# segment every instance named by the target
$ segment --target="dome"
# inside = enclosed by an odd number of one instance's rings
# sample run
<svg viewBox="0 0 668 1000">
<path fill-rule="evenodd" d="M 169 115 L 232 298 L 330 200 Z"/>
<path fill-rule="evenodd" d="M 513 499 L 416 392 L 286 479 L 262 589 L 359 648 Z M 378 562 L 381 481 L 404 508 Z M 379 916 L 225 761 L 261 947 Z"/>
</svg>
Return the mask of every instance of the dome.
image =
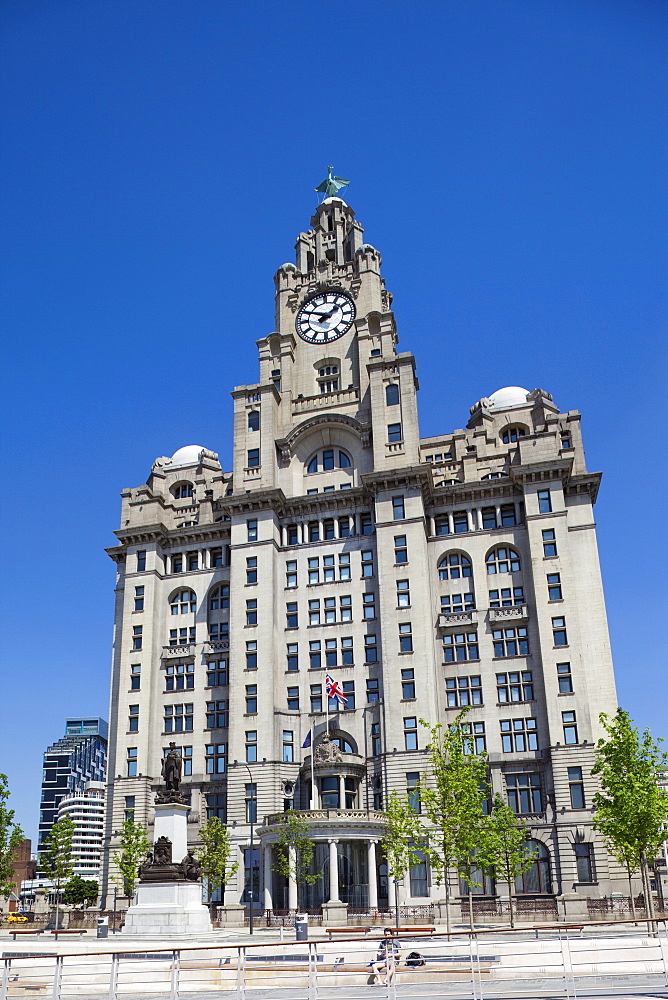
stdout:
<svg viewBox="0 0 668 1000">
<path fill-rule="evenodd" d="M 186 466 L 199 464 L 201 453 L 206 450 L 203 446 L 195 445 L 189 445 L 178 449 L 173 455 L 171 459 L 172 466 Z"/>
<path fill-rule="evenodd" d="M 507 386 L 499 389 L 490 396 L 490 409 L 501 409 L 511 407 L 526 405 L 527 401 L 528 390 L 518 386 Z"/>
<path fill-rule="evenodd" d="M 345 207 L 348 207 L 344 200 L 338 196 L 331 196 L 324 199 L 321 203 L 321 205 L 328 205 L 333 203 L 338 202 Z"/>
</svg>

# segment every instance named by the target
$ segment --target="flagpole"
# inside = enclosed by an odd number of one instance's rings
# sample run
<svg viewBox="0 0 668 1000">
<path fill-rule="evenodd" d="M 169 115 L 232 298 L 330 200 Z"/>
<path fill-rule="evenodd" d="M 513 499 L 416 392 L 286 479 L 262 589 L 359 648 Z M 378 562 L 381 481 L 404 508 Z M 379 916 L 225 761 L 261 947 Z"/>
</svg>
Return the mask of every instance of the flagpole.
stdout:
<svg viewBox="0 0 668 1000">
<path fill-rule="evenodd" d="M 311 808 L 312 810 L 316 808 L 316 789 L 315 782 L 314 762 L 315 740 L 313 736 L 311 747 Z M 314 724 L 313 731 L 316 729 Z"/>
</svg>

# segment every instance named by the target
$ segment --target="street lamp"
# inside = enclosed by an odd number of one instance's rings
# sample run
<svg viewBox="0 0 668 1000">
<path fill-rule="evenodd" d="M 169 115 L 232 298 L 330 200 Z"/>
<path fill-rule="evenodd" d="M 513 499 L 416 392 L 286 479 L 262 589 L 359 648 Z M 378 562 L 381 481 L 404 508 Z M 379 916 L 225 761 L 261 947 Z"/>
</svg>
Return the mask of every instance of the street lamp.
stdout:
<svg viewBox="0 0 668 1000">
<path fill-rule="evenodd" d="M 254 805 L 256 801 L 255 788 L 251 770 L 247 763 L 243 762 L 249 774 L 249 797 L 250 806 L 249 810 L 250 832 L 250 886 L 249 890 L 250 898 L 249 921 L 249 933 L 253 936 L 254 930 L 253 903 L 254 903 L 254 820 L 255 810 Z M 234 764 L 237 765 L 241 763 L 235 759 Z"/>
</svg>

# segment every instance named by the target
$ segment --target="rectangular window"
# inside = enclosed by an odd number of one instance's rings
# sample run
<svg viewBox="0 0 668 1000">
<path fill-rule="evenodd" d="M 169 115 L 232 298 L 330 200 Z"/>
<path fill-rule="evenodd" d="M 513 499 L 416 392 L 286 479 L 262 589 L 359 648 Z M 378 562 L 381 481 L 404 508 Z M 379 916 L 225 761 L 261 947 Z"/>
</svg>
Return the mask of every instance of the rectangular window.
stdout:
<svg viewBox="0 0 668 1000">
<path fill-rule="evenodd" d="M 206 774 L 223 774 L 226 770 L 226 744 L 214 744 L 205 746 Z"/>
<path fill-rule="evenodd" d="M 209 602 L 209 606 L 210 610 L 223 610 L 229 608 L 229 584 L 221 584 L 212 592 Z"/>
<path fill-rule="evenodd" d="M 336 622 L 336 599 L 332 597 L 333 598 L 325 598 L 323 602 L 324 606 L 324 624 L 332 624 Z"/>
<path fill-rule="evenodd" d="M 582 771 L 582 767 L 568 767 L 568 774 L 570 801 L 571 808 L 576 809 L 585 808 L 584 788 Z"/>
<path fill-rule="evenodd" d="M 543 514 L 552 512 L 552 508 L 550 490 L 539 490 L 537 493 L 539 513 Z"/>
<path fill-rule="evenodd" d="M 246 521 L 247 531 L 247 541 L 253 542 L 258 540 L 258 524 L 257 519 L 249 519 Z"/>
<path fill-rule="evenodd" d="M 394 536 L 394 546 L 395 564 L 406 564 L 408 561 L 406 536 Z"/>
<path fill-rule="evenodd" d="M 465 511 L 455 511 L 453 514 L 453 527 L 454 533 L 463 533 L 469 531 L 469 524 L 468 513 Z"/>
<path fill-rule="evenodd" d="M 504 527 L 516 526 L 516 510 L 514 504 L 506 504 L 501 506 L 500 510 L 501 516 L 501 525 Z"/>
<path fill-rule="evenodd" d="M 212 660 L 207 662 L 207 687 L 224 686 L 228 684 L 228 660 Z"/>
<path fill-rule="evenodd" d="M 139 726 L 139 705 L 129 705 L 128 732 L 138 732 Z"/>
<path fill-rule="evenodd" d="M 397 607 L 400 608 L 410 607 L 410 599 L 409 580 L 399 580 L 396 582 L 397 594 Z"/>
<path fill-rule="evenodd" d="M 207 819 L 215 818 L 219 818 L 222 822 L 226 822 L 226 795 L 218 793 L 206 794 L 207 811 L 206 809 Z"/>
<path fill-rule="evenodd" d="M 170 664 L 165 667 L 165 691 L 177 691 L 190 690 L 194 689 L 194 663 L 187 663 L 183 664 Z"/>
<path fill-rule="evenodd" d="M 506 774 L 506 783 L 509 807 L 517 814 L 539 813 L 543 811 L 540 774 Z"/>
<path fill-rule="evenodd" d="M 288 602 L 286 605 L 286 629 L 294 629 L 298 628 L 298 606 L 297 602 Z"/>
<path fill-rule="evenodd" d="M 363 618 L 366 620 L 371 620 L 376 618 L 375 595 L 372 593 L 363 594 Z"/>
<path fill-rule="evenodd" d="M 410 889 L 411 897 L 428 897 L 429 893 L 427 862 L 426 853 L 417 850 L 413 855 L 418 859 L 415 864 L 411 865 L 409 874 L 410 882 Z"/>
<path fill-rule="evenodd" d="M 392 500 L 393 520 L 405 519 L 405 511 L 404 496 L 393 496 Z"/>
<path fill-rule="evenodd" d="M 484 722 L 476 722 L 472 723 L 462 723 L 463 745 L 463 752 L 468 755 L 475 754 L 477 755 L 486 752 L 486 747 L 485 726 Z"/>
<path fill-rule="evenodd" d="M 136 572 L 146 572 L 146 550 L 136 552 Z"/>
<path fill-rule="evenodd" d="M 142 650 L 142 640 L 143 626 L 133 626 L 133 630 L 132 647 L 133 650 Z"/>
<path fill-rule="evenodd" d="M 353 649 L 353 637 L 343 637 L 341 640 L 341 662 L 343 666 L 351 666 L 354 664 Z"/>
<path fill-rule="evenodd" d="M 169 629 L 169 646 L 187 646 L 193 644 L 195 641 L 195 626 Z"/>
<path fill-rule="evenodd" d="M 323 521 L 323 536 L 324 540 L 333 540 L 335 537 L 335 532 L 334 519 L 328 518 Z M 334 488 L 332 486 L 332 491 Z"/>
<path fill-rule="evenodd" d="M 402 698 L 405 700 L 415 700 L 415 690 L 414 669 L 410 668 L 401 670 L 402 684 Z"/>
<path fill-rule="evenodd" d="M 292 589 L 297 587 L 297 560 L 291 560 L 286 562 L 286 588 Z"/>
<path fill-rule="evenodd" d="M 380 723 L 372 723 L 371 728 L 371 748 L 372 756 L 378 756 L 381 752 Z"/>
<path fill-rule="evenodd" d="M 286 650 L 287 652 L 287 670 L 293 672 L 299 670 L 298 649 L 298 644 L 292 644 L 287 644 Z"/>
<path fill-rule="evenodd" d="M 199 562 L 199 557 L 197 552 L 187 552 L 187 567 L 188 571 L 197 571 Z"/>
<path fill-rule="evenodd" d="M 401 653 L 408 653 L 413 652 L 412 625 L 409 621 L 409 623 L 400 623 L 398 627 L 399 629 L 399 648 Z"/>
<path fill-rule="evenodd" d="M 572 440 L 570 432 L 561 432 L 560 439 L 561 437 L 561 449 L 572 449 Z"/>
<path fill-rule="evenodd" d="M 192 776 L 192 746 L 183 746 L 181 748 L 183 764 L 183 776 Z"/>
<path fill-rule="evenodd" d="M 568 644 L 565 622 L 565 617 L 553 617 L 552 621 L 553 637 L 555 646 L 567 646 Z"/>
<path fill-rule="evenodd" d="M 553 574 L 547 574 L 548 595 L 550 601 L 562 599 L 562 590 L 560 578 L 560 574 L 558 572 Z"/>
<path fill-rule="evenodd" d="M 257 557 L 248 557 L 246 560 L 246 583 L 250 585 L 257 583 Z"/>
<path fill-rule="evenodd" d="M 538 750 L 538 744 L 535 718 L 504 720 L 500 723 L 502 742 L 503 753 L 534 751 Z"/>
<path fill-rule="evenodd" d="M 310 669 L 321 669 L 321 642 L 316 640 L 309 642 L 309 655 L 310 661 L 309 665 Z"/>
<path fill-rule="evenodd" d="M 571 669 L 570 663 L 559 663 L 557 666 L 558 684 L 560 693 L 572 693 L 573 689 Z"/>
<path fill-rule="evenodd" d="M 223 551 L 222 547 L 218 547 L 210 549 L 210 564 L 211 568 L 218 568 L 223 566 Z"/>
<path fill-rule="evenodd" d="M 246 823 L 251 823 L 255 824 L 257 821 L 257 787 L 256 783 L 245 783 L 245 803 Z M 248 886 L 249 882 L 250 871 L 248 862 L 250 857 L 250 851 L 244 851 L 245 860 L 246 880 L 245 884 Z M 256 894 L 253 899 L 257 899 Z"/>
<path fill-rule="evenodd" d="M 335 559 L 334 555 L 323 556 L 323 579 L 325 583 L 331 583 L 335 581 Z"/>
<path fill-rule="evenodd" d="M 322 460 L 322 465 L 323 471 L 331 471 L 335 468 L 334 461 L 334 453 L 333 449 L 328 449 L 323 451 Z"/>
<path fill-rule="evenodd" d="M 478 660 L 479 654 L 477 632 L 469 632 L 444 635 L 442 640 L 443 644 L 444 658 L 444 663 L 459 662 L 469 660 Z"/>
<path fill-rule="evenodd" d="M 446 614 L 467 612 L 475 609 L 475 602 L 473 593 L 467 593 L 465 594 L 452 594 L 441 597 L 441 613 Z"/>
<path fill-rule="evenodd" d="M 555 537 L 555 529 L 547 529 L 542 531 L 543 547 L 545 557 L 557 557 L 557 547 Z"/>
<path fill-rule="evenodd" d="M 322 684 L 312 684 L 310 687 L 310 695 L 311 713 L 322 713 Z"/>
<path fill-rule="evenodd" d="M 284 730 L 282 737 L 282 758 L 283 762 L 294 762 L 294 736 L 293 731 Z"/>
<path fill-rule="evenodd" d="M 482 515 L 483 529 L 495 529 L 497 526 L 496 507 L 484 507 L 482 510 Z"/>
<path fill-rule="evenodd" d="M 182 554 L 176 554 L 172 556 L 172 573 L 176 574 L 183 572 L 183 558 Z"/>
<path fill-rule="evenodd" d="M 359 517 L 360 535 L 369 535 L 373 533 L 373 526 L 372 515 L 369 513 L 361 513 Z"/>
<path fill-rule="evenodd" d="M 136 747 L 127 748 L 127 776 L 132 777 L 137 776 L 137 755 L 138 751 Z"/>
<path fill-rule="evenodd" d="M 287 687 L 287 702 L 288 710 L 293 711 L 299 710 L 299 687 Z"/>
<path fill-rule="evenodd" d="M 494 653 L 494 657 L 508 657 L 522 655 L 528 655 L 529 651 L 529 647 L 527 635 L 527 629 L 523 627 L 492 630 Z"/>
<path fill-rule="evenodd" d="M 319 557 L 308 558 L 308 581 L 309 585 L 315 585 L 320 583 Z"/>
<path fill-rule="evenodd" d="M 140 690 L 141 674 L 141 664 L 131 664 L 130 690 Z"/>
<path fill-rule="evenodd" d="M 345 595 L 340 597 L 340 622 L 352 622 L 352 600 L 350 595 Z"/>
<path fill-rule="evenodd" d="M 519 606 L 524 604 L 524 592 L 522 587 L 516 587 L 512 588 L 503 588 L 499 590 L 489 590 L 489 604 L 490 608 Z"/>
<path fill-rule="evenodd" d="M 365 635 L 365 663 L 376 663 L 378 659 L 377 642 L 376 635 Z"/>
<path fill-rule="evenodd" d="M 344 707 L 344 710 L 355 710 L 355 685 L 353 680 L 342 681 L 342 688 L 344 696 L 348 699 Z"/>
<path fill-rule="evenodd" d="M 207 702 L 206 711 L 206 725 L 207 729 L 226 728 L 228 724 L 228 704 L 226 700 Z"/>
<path fill-rule="evenodd" d="M 299 544 L 299 536 L 298 527 L 295 523 L 287 526 L 286 532 L 287 540 L 287 545 L 295 545 Z"/>
<path fill-rule="evenodd" d="M 257 641 L 248 641 L 246 644 L 246 669 L 252 670 L 257 669 Z"/>
<path fill-rule="evenodd" d="M 257 599 L 246 600 L 246 625 L 257 625 Z"/>
<path fill-rule="evenodd" d="M 320 625 L 320 599 L 309 600 L 308 604 L 309 610 L 309 626 Z"/>
<path fill-rule="evenodd" d="M 248 468 L 260 467 L 260 449 L 249 449 L 247 455 L 247 464 Z"/>
<path fill-rule="evenodd" d="M 339 581 L 351 581 L 350 553 L 343 553 L 338 556 L 339 570 Z"/>
<path fill-rule="evenodd" d="M 379 699 L 379 683 L 378 679 L 372 678 L 367 678 L 366 684 L 367 698 L 367 703 L 376 703 Z"/>
<path fill-rule="evenodd" d="M 405 749 L 410 751 L 411 750 L 418 750 L 417 723 L 417 717 L 405 717 L 403 721 L 404 723 L 404 733 Z"/>
<path fill-rule="evenodd" d="M 476 676 L 453 678 L 446 678 L 445 684 L 446 688 L 447 708 L 456 707 L 475 706 L 483 704 L 481 681 L 481 677 L 477 675 Z"/>
<path fill-rule="evenodd" d="M 308 537 L 310 542 L 319 541 L 320 539 L 320 525 L 318 521 L 310 521 L 308 524 Z"/>
<path fill-rule="evenodd" d="M 564 741 L 566 745 L 574 745 L 578 744 L 578 733 L 576 721 L 576 715 L 575 711 L 564 711 L 562 714 Z"/>
<path fill-rule="evenodd" d="M 533 700 L 534 694 L 531 671 L 523 671 L 519 672 L 497 673 L 496 677 L 497 687 L 497 698 L 499 703 L 515 703 Z"/>
<path fill-rule="evenodd" d="M 447 515 L 440 515 L 435 518 L 435 533 L 437 536 L 441 536 L 449 534 L 449 520 Z"/>
<path fill-rule="evenodd" d="M 164 733 L 185 732 L 193 732 L 193 703 L 186 704 L 177 704 L 164 706 Z"/>
<path fill-rule="evenodd" d="M 325 640 L 325 656 L 326 668 L 337 667 L 337 643 L 336 639 Z"/>
<path fill-rule="evenodd" d="M 338 518 L 338 528 L 339 538 L 347 538 L 351 536 L 351 531 L 350 516 L 343 516 Z"/>
<path fill-rule="evenodd" d="M 361 572 L 362 578 L 374 577 L 374 555 L 372 551 L 361 551 Z"/>
<path fill-rule="evenodd" d="M 401 423 L 393 423 L 388 425 L 388 443 L 400 443 L 402 440 L 402 434 Z"/>
<path fill-rule="evenodd" d="M 209 642 L 225 641 L 229 641 L 229 623 L 225 622 L 221 623 L 209 623 Z M 193 631 L 193 641 L 194 643 L 194 628 Z"/>
<path fill-rule="evenodd" d="M 576 859 L 577 875 L 578 882 L 585 883 L 591 883 L 595 881 L 593 861 L 593 845 L 586 843 L 576 843 L 574 847 Z"/>
<path fill-rule="evenodd" d="M 144 586 L 135 586 L 134 609 L 135 612 L 140 612 L 144 610 Z"/>
<path fill-rule="evenodd" d="M 134 822 L 136 800 L 136 796 L 125 796 L 124 820 Z"/>
<path fill-rule="evenodd" d="M 257 731 L 246 731 L 245 747 L 246 753 L 246 762 L 257 762 Z"/>
<path fill-rule="evenodd" d="M 406 774 L 406 785 L 408 801 L 411 809 L 417 814 L 421 813 L 420 787 L 419 789 L 420 776 L 419 772 L 410 772 Z"/>
</svg>

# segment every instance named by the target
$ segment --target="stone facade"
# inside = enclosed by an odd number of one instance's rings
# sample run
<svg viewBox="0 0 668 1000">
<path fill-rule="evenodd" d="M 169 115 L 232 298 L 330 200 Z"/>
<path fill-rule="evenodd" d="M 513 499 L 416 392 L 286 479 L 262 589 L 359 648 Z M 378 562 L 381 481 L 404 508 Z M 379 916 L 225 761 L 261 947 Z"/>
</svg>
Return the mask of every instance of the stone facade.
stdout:
<svg viewBox="0 0 668 1000">
<path fill-rule="evenodd" d="M 366 243 L 352 210 L 337 197 L 323 201 L 297 243 L 296 264 L 282 264 L 275 276 L 276 330 L 259 341 L 259 383 L 234 388 L 234 469 L 224 472 L 214 451 L 191 445 L 155 462 L 146 485 L 123 491 L 118 545 L 107 551 L 117 564 L 106 844 L 113 851 L 125 813 L 151 826 L 162 757 L 171 739 L 181 746 L 190 796 L 189 843 L 208 814 L 225 817 L 242 861 L 225 902 L 247 901 L 252 863 L 258 906 L 297 906 L 296 886 L 281 886 L 270 870 L 276 815 L 292 804 L 309 820 L 324 878 L 319 903 L 386 906 L 392 897 L 382 859 L 382 807 L 392 789 L 405 791 L 425 769 L 426 732 L 417 720 L 448 722 L 468 702 L 473 739 L 489 753 L 493 786 L 524 814 L 544 855 L 524 889 L 561 896 L 605 894 L 625 885 L 591 828 L 591 768 L 600 711 L 615 712 L 616 701 L 593 512 L 601 474 L 587 472 L 577 411 L 562 413 L 544 389 L 505 388 L 473 405 L 466 426 L 429 439 L 419 438 L 415 358 L 397 350 L 397 331 L 378 251 Z M 416 904 L 443 896 L 423 865 L 400 891 Z M 312 343 L 298 336 L 302 305 L 323 294 Z M 349 698 L 347 709 L 325 711 L 325 668 Z M 353 302 L 354 322 L 325 334 L 339 302 Z M 255 814 L 261 848 L 249 857 L 249 818 Z M 340 760 L 319 753 L 327 726 Z M 316 788 L 311 789 L 311 750 L 299 749 L 311 732 Z"/>
</svg>

